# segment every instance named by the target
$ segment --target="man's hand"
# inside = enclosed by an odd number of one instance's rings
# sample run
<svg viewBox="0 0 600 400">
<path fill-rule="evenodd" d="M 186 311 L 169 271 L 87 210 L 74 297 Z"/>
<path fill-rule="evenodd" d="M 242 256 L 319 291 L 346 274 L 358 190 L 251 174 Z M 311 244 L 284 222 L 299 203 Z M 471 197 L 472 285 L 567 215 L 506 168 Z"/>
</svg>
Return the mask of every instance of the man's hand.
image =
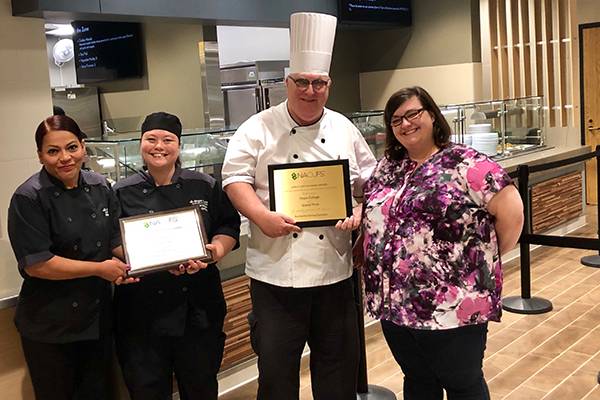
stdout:
<svg viewBox="0 0 600 400">
<path fill-rule="evenodd" d="M 295 220 L 292 218 L 283 214 L 271 211 L 267 211 L 261 218 L 257 218 L 255 222 L 266 236 L 273 238 L 285 236 L 293 232 L 300 232 L 301 228 L 295 225 Z"/>
</svg>

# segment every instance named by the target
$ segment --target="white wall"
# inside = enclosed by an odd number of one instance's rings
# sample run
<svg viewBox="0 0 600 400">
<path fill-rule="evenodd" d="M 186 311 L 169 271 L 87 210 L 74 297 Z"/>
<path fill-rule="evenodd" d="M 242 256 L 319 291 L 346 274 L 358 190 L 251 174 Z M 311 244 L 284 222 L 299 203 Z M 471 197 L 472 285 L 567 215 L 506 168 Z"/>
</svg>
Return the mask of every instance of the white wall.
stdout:
<svg viewBox="0 0 600 400">
<path fill-rule="evenodd" d="M 52 113 L 51 96 L 43 23 L 42 19 L 20 18 L 12 17 L 11 12 L 10 0 L 0 0 L 0 65 L 0 121 L 0 149 L 0 204 L 0 298 L 13 294 L 21 279 L 16 272 L 16 263 L 9 245 L 6 230 L 6 215 L 10 199 L 16 187 L 40 167 L 37 159 L 34 142 L 34 132 L 39 122 Z"/>
<path fill-rule="evenodd" d="M 12 193 L 19 184 L 40 168 L 36 155 L 34 140 L 34 132 L 39 122 L 52 113 L 51 96 L 43 23 L 42 19 L 20 18 L 12 17 L 11 0 L 0 0 L 0 72 L 0 149 L 0 252 L 0 298 L 13 294 L 18 290 L 21 280 L 17 273 L 16 262 L 9 244 L 6 231 L 6 213 Z M 26 399 L 33 399 L 33 395 L 16 331 L 12 322 L 13 309 L 0 310 L 0 398 L 13 400 Z"/>
<path fill-rule="evenodd" d="M 217 26 L 217 38 L 219 45 L 219 62 L 221 66 L 238 62 L 278 60 L 289 60 L 289 28 L 240 27 L 230 26 Z"/>
</svg>

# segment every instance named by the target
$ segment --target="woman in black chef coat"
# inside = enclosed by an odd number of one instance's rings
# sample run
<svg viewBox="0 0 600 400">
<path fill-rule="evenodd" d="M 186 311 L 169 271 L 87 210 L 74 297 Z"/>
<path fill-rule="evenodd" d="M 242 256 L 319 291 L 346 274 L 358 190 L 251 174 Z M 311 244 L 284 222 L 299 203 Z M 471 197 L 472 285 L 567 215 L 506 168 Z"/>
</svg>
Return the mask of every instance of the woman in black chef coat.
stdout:
<svg viewBox="0 0 600 400">
<path fill-rule="evenodd" d="M 123 283 L 127 266 L 112 255 L 122 253 L 118 228 L 119 205 L 104 176 L 81 169 L 85 153 L 81 132 L 75 121 L 65 115 L 54 115 L 41 122 L 35 134 L 38 156 L 43 168 L 18 187 L 11 200 L 8 217 L 8 232 L 20 273 L 24 279 L 16 308 L 15 323 L 21 336 L 23 349 L 37 400 L 108 399 L 111 353 L 111 282 Z M 125 282 L 135 281 L 129 277 Z"/>
<path fill-rule="evenodd" d="M 216 376 L 220 366 L 224 345 L 223 325 L 226 308 L 218 269 L 214 264 L 235 247 L 238 243 L 240 220 L 239 215 L 222 191 L 220 183 L 206 174 L 181 169 L 179 159 L 181 124 L 177 116 L 161 112 L 148 115 L 143 123 L 140 151 L 147 170 L 116 183 L 115 190 L 125 217 L 197 205 L 201 210 L 208 240 L 207 248 L 212 252 L 213 263 L 208 264 L 191 260 L 173 270 L 153 273 L 143 277 L 139 284 L 119 287 L 115 292 L 117 353 L 132 400 L 163 400 L 171 398 L 174 372 L 176 376 L 181 399 L 217 399 L 218 391 Z"/>
</svg>

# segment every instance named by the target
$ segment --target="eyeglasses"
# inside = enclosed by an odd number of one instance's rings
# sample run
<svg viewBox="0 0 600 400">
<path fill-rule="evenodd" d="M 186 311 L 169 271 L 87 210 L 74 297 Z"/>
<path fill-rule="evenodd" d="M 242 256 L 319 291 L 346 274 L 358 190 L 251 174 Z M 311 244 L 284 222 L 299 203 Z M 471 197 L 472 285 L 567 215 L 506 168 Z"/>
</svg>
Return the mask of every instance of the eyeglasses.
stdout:
<svg viewBox="0 0 600 400">
<path fill-rule="evenodd" d="M 294 82 L 298 89 L 305 91 L 307 90 L 309 86 L 312 86 L 314 92 L 320 92 L 330 85 L 331 80 L 325 80 L 318 78 L 311 81 L 305 78 L 298 78 L 296 79 L 290 76 L 287 77 Z"/>
<path fill-rule="evenodd" d="M 391 126 L 394 127 L 398 127 L 402 124 L 403 120 L 405 120 L 409 122 L 412 121 L 416 120 L 425 110 L 424 108 L 419 108 L 421 109 L 410 110 L 406 112 L 403 116 L 393 116 L 391 122 Z"/>
</svg>

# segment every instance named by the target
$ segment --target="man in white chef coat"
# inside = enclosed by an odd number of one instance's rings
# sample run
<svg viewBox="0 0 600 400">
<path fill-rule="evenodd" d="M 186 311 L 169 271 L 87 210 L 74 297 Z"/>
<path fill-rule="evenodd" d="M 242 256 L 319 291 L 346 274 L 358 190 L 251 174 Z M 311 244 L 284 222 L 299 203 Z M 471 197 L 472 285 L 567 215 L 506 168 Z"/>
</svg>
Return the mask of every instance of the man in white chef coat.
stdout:
<svg viewBox="0 0 600 400">
<path fill-rule="evenodd" d="M 353 292 L 351 254 L 351 231 L 360 226 L 361 205 L 354 207 L 352 216 L 338 222 L 335 226 L 299 229 L 292 217 L 269 210 L 268 165 L 345 159 L 349 161 L 352 192 L 357 202 L 361 201 L 362 187 L 377 162 L 361 134 L 346 117 L 325 107 L 331 85 L 329 71 L 336 25 L 336 17 L 315 13 L 296 13 L 291 16 L 290 33 L 290 70 L 286 80 L 288 101 L 251 117 L 239 127 L 229 143 L 222 171 L 224 188 L 235 207 L 250 220 L 250 236 L 247 250 L 246 273 L 251 279 L 252 312 L 249 316 L 253 348 L 258 356 L 259 379 L 258 400 L 298 400 L 300 359 L 306 343 L 310 346 L 310 363 L 313 398 L 317 400 L 348 400 L 356 398 L 356 379 L 358 360 L 357 311 Z"/>
</svg>

